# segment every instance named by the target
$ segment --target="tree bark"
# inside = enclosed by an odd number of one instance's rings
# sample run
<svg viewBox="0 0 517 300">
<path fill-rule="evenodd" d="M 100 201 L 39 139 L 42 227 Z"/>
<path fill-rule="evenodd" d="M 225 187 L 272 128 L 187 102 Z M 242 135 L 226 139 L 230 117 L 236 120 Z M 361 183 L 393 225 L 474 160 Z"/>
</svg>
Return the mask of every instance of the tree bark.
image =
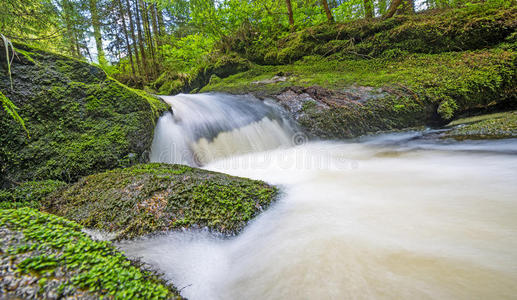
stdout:
<svg viewBox="0 0 517 300">
<path fill-rule="evenodd" d="M 325 11 L 327 18 L 329 22 L 334 22 L 334 20 L 331 12 L 329 8 L 327 0 L 322 0 L 323 7 Z"/>
<path fill-rule="evenodd" d="M 91 17 L 91 24 L 93 28 L 94 32 L 94 38 L 96 43 L 97 53 L 99 64 L 103 65 L 104 64 L 106 63 L 102 42 L 102 37 L 99 17 L 97 5 L 97 0 L 89 0 L 89 6 Z"/>
<path fill-rule="evenodd" d="M 164 22 L 162 10 L 158 9 L 157 8 L 158 25 L 159 33 L 161 36 L 165 35 L 165 24 Z"/>
<path fill-rule="evenodd" d="M 150 7 L 151 11 L 151 15 L 153 30 L 153 34 L 155 43 L 155 47 L 158 47 L 160 44 L 160 34 L 158 24 L 158 20 L 156 8 L 156 6 L 153 2 Z"/>
<path fill-rule="evenodd" d="M 289 24 L 291 28 L 294 28 L 294 20 L 292 7 L 291 0 L 285 0 L 286 2 L 287 9 L 288 13 Z"/>
<path fill-rule="evenodd" d="M 365 17 L 366 19 L 370 19 L 374 17 L 374 12 L 373 1 L 371 0 L 364 0 Z"/>
<path fill-rule="evenodd" d="M 142 64 L 142 69 L 143 71 L 142 76 L 146 81 L 148 72 L 144 42 L 141 26 L 139 8 L 140 10 L 139 1 L 135 0 L 136 23 L 136 24 L 138 36 L 138 43 L 139 45 Z"/>
<path fill-rule="evenodd" d="M 135 29 L 133 21 L 131 6 L 129 0 L 126 0 L 127 7 L 128 11 L 128 15 L 130 24 L 130 28 L 131 36 L 133 41 L 133 45 L 135 53 L 136 63 L 140 71 L 140 73 L 142 73 L 142 69 L 138 52 L 137 41 L 135 34 Z"/>
<path fill-rule="evenodd" d="M 128 52 L 128 54 L 130 61 L 132 72 L 133 77 L 135 77 L 136 76 L 134 64 L 133 59 L 132 50 L 130 45 L 129 40 L 125 18 L 124 10 L 122 5 L 121 0 L 117 0 L 120 12 L 120 16 L 122 20 L 123 31 L 124 33 L 126 45 Z"/>
<path fill-rule="evenodd" d="M 391 18 L 396 12 L 399 7 L 402 3 L 402 0 L 392 0 L 389 7 L 387 12 L 386 13 L 383 17 L 384 19 L 389 18 Z"/>
<path fill-rule="evenodd" d="M 150 69 L 150 73 L 151 77 L 154 77 L 155 73 L 156 62 L 154 52 L 154 46 L 149 17 L 149 8 L 146 3 L 146 2 L 142 0 L 140 3 L 141 5 L 141 11 L 140 13 L 142 18 L 144 30 L 146 44 L 149 50 L 149 51 L 151 58 L 151 64 L 149 65 Z"/>
</svg>

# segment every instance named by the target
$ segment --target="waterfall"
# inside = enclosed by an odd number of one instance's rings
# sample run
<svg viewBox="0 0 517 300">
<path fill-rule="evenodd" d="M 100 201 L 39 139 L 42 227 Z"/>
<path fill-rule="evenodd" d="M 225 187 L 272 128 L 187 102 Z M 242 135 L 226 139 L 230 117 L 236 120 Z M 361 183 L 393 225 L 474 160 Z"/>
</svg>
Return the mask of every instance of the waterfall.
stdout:
<svg viewBox="0 0 517 300">
<path fill-rule="evenodd" d="M 281 109 L 272 102 L 262 101 L 252 96 L 237 96 L 222 94 L 180 94 L 176 96 L 163 96 L 164 101 L 171 105 L 173 113 L 168 112 L 160 118 L 156 127 L 151 152 L 151 162 L 178 163 L 194 166 L 200 166 L 216 160 L 231 156 L 253 152 L 259 152 L 292 145 L 292 140 L 295 130 L 282 113 Z"/>
</svg>

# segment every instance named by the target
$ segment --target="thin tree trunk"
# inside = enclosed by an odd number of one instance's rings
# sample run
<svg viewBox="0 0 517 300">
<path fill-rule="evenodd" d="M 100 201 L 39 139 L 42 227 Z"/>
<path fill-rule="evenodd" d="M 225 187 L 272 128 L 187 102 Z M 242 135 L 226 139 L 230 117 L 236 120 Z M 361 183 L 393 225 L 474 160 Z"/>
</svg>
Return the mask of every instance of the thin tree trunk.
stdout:
<svg viewBox="0 0 517 300">
<path fill-rule="evenodd" d="M 374 13 L 373 0 L 364 0 L 365 17 L 366 19 L 370 19 L 374 17 Z"/>
<path fill-rule="evenodd" d="M 322 0 L 323 7 L 325 11 L 327 18 L 329 22 L 334 22 L 334 20 L 331 12 L 329 8 L 327 0 Z"/>
<path fill-rule="evenodd" d="M 66 35 L 68 42 L 69 51 L 70 55 L 75 56 L 76 54 L 75 45 L 75 41 L 73 37 L 72 23 L 70 18 L 71 14 L 71 9 L 70 5 L 69 0 L 63 0 L 62 3 L 64 17 L 66 28 Z"/>
<path fill-rule="evenodd" d="M 148 72 L 146 59 L 146 55 L 144 46 L 144 42 L 142 32 L 139 9 L 139 4 L 138 0 L 135 0 L 136 21 L 137 30 L 138 34 L 138 43 L 140 48 L 140 52 L 142 64 L 143 75 L 144 81 L 145 79 L 146 81 Z"/>
<path fill-rule="evenodd" d="M 135 34 L 135 29 L 133 21 L 131 6 L 129 0 L 126 0 L 127 7 L 128 11 L 128 15 L 130 23 L 130 31 L 133 42 L 134 51 L 135 51 L 136 64 L 140 71 L 141 74 L 142 72 L 142 67 L 140 63 L 140 60 L 138 52 L 137 40 Z"/>
<path fill-rule="evenodd" d="M 158 25 L 158 20 L 156 8 L 156 6 L 153 2 L 150 7 L 151 11 L 151 16 L 153 29 L 153 33 L 155 42 L 155 47 L 158 47 L 160 44 L 160 38 L 161 38 Z"/>
<path fill-rule="evenodd" d="M 134 64 L 133 59 L 132 50 L 129 42 L 129 38 L 126 25 L 125 16 L 121 0 L 117 0 L 120 12 L 120 14 L 122 21 L 123 30 L 125 38 L 126 46 L 127 48 L 130 61 L 132 72 L 133 77 L 135 77 L 136 76 Z"/>
<path fill-rule="evenodd" d="M 294 28 L 294 20 L 292 8 L 291 0 L 284 0 L 286 1 L 287 11 L 288 11 L 289 25 L 292 27 L 290 28 Z"/>
<path fill-rule="evenodd" d="M 392 0 L 389 7 L 387 12 L 386 13 L 383 17 L 384 19 L 389 18 L 390 18 L 395 14 L 399 7 L 402 3 L 402 0 Z"/>
<path fill-rule="evenodd" d="M 101 65 L 106 63 L 102 42 L 102 37 L 101 33 L 99 16 L 98 11 L 97 4 L 97 0 L 89 0 L 89 7 L 91 15 L 91 24 L 93 28 L 94 32 L 94 37 L 96 44 L 97 51 L 99 64 L 101 64 Z"/>
<path fill-rule="evenodd" d="M 160 36 L 164 36 L 165 34 L 165 24 L 164 22 L 162 10 L 158 9 L 157 10 L 158 24 L 159 32 Z"/>
<path fill-rule="evenodd" d="M 144 0 L 143 0 L 139 3 L 141 3 L 141 7 L 142 9 L 140 13 L 141 14 L 144 28 L 145 40 L 151 56 L 151 60 L 150 73 L 151 77 L 154 77 L 155 71 L 156 62 L 155 60 L 153 40 L 151 30 L 149 16 L 148 12 L 149 8 Z"/>
</svg>

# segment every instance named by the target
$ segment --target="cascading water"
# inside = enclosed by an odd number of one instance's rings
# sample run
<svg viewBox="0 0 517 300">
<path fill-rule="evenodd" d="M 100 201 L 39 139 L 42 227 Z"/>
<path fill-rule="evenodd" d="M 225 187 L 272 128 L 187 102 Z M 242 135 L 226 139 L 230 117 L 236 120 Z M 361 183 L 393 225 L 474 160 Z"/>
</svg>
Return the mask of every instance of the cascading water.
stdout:
<svg viewBox="0 0 517 300">
<path fill-rule="evenodd" d="M 172 232 L 168 234 L 119 244 L 130 255 L 137 256 L 161 269 L 182 291 L 182 295 L 190 299 L 513 299 L 517 293 L 517 180 L 517 140 L 451 142 L 433 138 L 425 132 L 410 132 L 401 134 L 389 134 L 345 142 L 313 142 L 293 147 L 286 147 L 234 156 L 211 161 L 205 168 L 230 174 L 264 180 L 282 187 L 283 196 L 236 237 L 225 239 L 203 231 Z M 223 117 L 228 110 L 222 107 L 242 104 L 237 97 L 216 100 L 218 113 L 209 110 L 203 101 L 220 97 L 215 95 L 195 95 L 168 99 L 175 110 L 175 121 L 160 126 L 179 127 L 158 129 L 156 138 L 177 138 L 186 133 L 185 147 L 195 152 L 200 138 L 207 141 L 203 147 L 209 151 L 220 143 L 241 143 L 248 138 L 275 136 L 276 142 L 260 142 L 269 146 L 244 148 L 255 151 L 282 145 L 289 140 L 289 130 L 285 131 L 280 121 L 273 127 L 283 132 L 276 137 L 274 131 L 258 125 L 266 111 L 248 116 L 248 106 L 241 112 L 230 110 L 235 117 Z M 234 131 L 251 125 L 256 132 L 248 135 L 248 130 Z M 206 110 L 195 108 L 201 101 Z M 220 132 L 234 132 L 228 138 Z M 179 104 L 191 107 L 183 111 Z M 169 136 L 165 134 L 168 130 L 175 133 Z"/>
<path fill-rule="evenodd" d="M 158 122 L 155 132 L 151 154 L 151 162 L 180 163 L 196 166 L 203 165 L 211 161 L 233 155 L 268 150 L 283 146 L 290 146 L 293 132 L 287 120 L 283 118 L 281 112 L 273 103 L 263 102 L 251 96 L 236 96 L 220 94 L 207 94 L 191 95 L 182 94 L 162 98 L 171 105 L 173 113 L 166 113 Z"/>
</svg>

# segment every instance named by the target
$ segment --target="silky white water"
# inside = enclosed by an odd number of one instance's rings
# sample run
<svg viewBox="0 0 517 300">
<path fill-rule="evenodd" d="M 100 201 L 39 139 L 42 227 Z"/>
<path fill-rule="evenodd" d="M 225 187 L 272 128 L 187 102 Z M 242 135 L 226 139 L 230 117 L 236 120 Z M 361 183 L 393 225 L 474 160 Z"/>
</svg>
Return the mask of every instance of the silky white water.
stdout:
<svg viewBox="0 0 517 300">
<path fill-rule="evenodd" d="M 225 238 L 202 231 L 172 232 L 168 234 L 124 243 L 119 246 L 130 255 L 139 257 L 158 268 L 181 289 L 182 296 L 192 299 L 516 299 L 517 288 L 517 140 L 465 142 L 447 142 L 430 138 L 419 131 L 364 138 L 353 142 L 317 142 L 236 156 L 214 161 L 203 167 L 208 169 L 266 181 L 281 188 L 282 194 L 276 203 L 247 226 L 237 237 Z"/>
<path fill-rule="evenodd" d="M 163 99 L 171 105 L 173 113 L 167 113 L 159 119 L 154 136 L 151 154 L 151 162 L 179 163 L 197 166 L 222 158 L 234 155 L 267 150 L 291 145 L 291 138 L 294 132 L 288 121 L 282 115 L 280 110 L 274 103 L 261 101 L 251 96 L 236 96 L 221 94 L 199 94 L 193 95 L 182 94 L 175 96 L 164 96 Z"/>
</svg>

